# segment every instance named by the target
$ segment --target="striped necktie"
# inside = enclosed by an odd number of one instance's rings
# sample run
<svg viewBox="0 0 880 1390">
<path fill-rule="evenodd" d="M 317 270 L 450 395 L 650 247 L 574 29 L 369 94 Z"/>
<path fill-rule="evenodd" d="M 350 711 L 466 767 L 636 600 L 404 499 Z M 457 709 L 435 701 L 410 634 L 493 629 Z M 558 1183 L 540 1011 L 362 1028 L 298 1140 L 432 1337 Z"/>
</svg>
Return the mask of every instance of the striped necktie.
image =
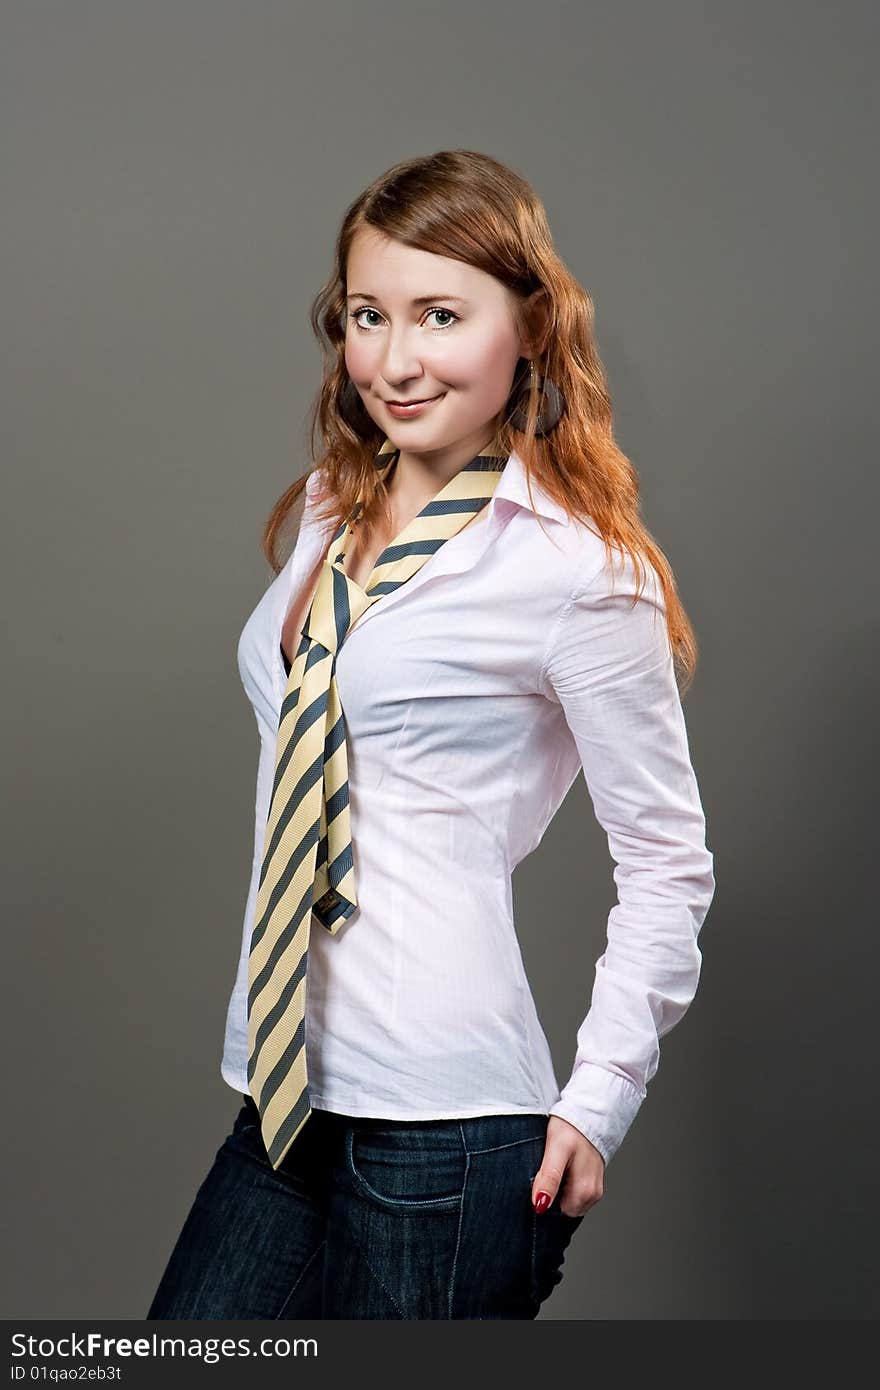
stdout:
<svg viewBox="0 0 880 1390">
<path fill-rule="evenodd" d="M 364 589 L 343 570 L 344 550 L 361 508 L 360 501 L 331 539 L 293 663 L 280 711 L 275 770 L 249 956 L 248 1027 L 248 1086 L 260 1112 L 262 1136 L 272 1167 L 278 1169 L 310 1115 L 305 1038 L 305 989 L 311 918 L 334 936 L 358 906 L 349 814 L 348 766 L 344 722 L 335 677 L 336 655 L 351 627 L 370 606 L 408 581 L 442 545 L 475 518 L 492 496 L 507 461 L 494 443 L 460 470 L 379 555 Z M 397 462 L 398 452 L 386 440 L 375 461 L 383 470 Z"/>
</svg>

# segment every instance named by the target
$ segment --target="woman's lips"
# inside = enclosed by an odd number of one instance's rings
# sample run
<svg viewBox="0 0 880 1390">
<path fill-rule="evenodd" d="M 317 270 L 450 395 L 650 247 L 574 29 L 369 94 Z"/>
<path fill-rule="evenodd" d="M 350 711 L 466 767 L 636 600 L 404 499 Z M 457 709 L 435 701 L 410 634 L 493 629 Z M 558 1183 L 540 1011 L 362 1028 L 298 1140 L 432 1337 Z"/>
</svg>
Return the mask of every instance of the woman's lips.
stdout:
<svg viewBox="0 0 880 1390">
<path fill-rule="evenodd" d="M 396 418 L 405 419 L 419 414 L 441 399 L 444 393 L 435 397 L 424 400 L 405 403 L 397 403 L 390 401 L 385 402 L 387 408 Z"/>
</svg>

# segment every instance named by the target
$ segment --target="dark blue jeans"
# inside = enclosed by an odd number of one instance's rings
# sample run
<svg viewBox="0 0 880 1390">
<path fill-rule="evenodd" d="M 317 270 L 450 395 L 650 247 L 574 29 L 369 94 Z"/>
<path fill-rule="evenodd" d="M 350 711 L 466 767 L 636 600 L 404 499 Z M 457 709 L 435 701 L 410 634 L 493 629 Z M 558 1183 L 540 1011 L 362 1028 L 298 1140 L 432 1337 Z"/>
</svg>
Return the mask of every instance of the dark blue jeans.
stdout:
<svg viewBox="0 0 880 1390">
<path fill-rule="evenodd" d="M 370 1119 L 314 1110 L 277 1171 L 269 1164 L 253 1099 L 248 1095 L 193 1202 L 146 1319 L 531 1319 L 562 1277 L 563 1254 L 582 1219 L 562 1214 L 558 1197 L 547 1213 L 535 1215 L 530 1187 L 543 1157 L 548 1118 L 541 1114 L 513 1114 L 433 1121 Z"/>
</svg>

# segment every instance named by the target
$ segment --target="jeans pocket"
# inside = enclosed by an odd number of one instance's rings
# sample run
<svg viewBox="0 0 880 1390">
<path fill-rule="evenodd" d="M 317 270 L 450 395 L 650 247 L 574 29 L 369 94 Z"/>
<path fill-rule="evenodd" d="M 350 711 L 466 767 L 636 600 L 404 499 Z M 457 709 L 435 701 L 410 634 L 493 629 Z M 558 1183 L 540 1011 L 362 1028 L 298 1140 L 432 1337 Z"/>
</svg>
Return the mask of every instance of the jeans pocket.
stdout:
<svg viewBox="0 0 880 1390">
<path fill-rule="evenodd" d="M 462 1201 L 467 1173 L 467 1156 L 458 1123 L 453 1122 L 430 1125 L 410 1125 L 403 1122 L 397 1126 L 379 1128 L 355 1126 L 348 1131 L 346 1143 L 349 1173 L 360 1195 L 386 1209 L 420 1212 L 448 1210 Z"/>
</svg>

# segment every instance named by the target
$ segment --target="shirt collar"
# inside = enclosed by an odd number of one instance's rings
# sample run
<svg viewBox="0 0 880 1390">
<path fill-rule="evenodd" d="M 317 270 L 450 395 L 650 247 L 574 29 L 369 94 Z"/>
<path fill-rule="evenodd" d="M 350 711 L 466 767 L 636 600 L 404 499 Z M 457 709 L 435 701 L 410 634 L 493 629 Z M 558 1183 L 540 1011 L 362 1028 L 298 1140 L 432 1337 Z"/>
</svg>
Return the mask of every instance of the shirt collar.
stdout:
<svg viewBox="0 0 880 1390">
<path fill-rule="evenodd" d="M 511 502 L 565 526 L 570 525 L 570 517 L 566 510 L 549 495 L 533 477 L 530 481 L 532 500 L 530 497 L 524 462 L 514 450 L 509 456 L 488 505 L 494 509 L 498 500 Z M 394 445 L 386 438 L 378 453 L 394 452 Z"/>
<path fill-rule="evenodd" d="M 519 455 L 514 451 L 510 454 L 489 505 L 495 506 L 496 500 L 506 500 L 565 526 L 570 525 L 570 518 L 566 510 L 547 493 L 534 477 L 527 482 L 525 465 Z M 529 485 L 531 487 L 532 501 L 529 496 Z"/>
</svg>

